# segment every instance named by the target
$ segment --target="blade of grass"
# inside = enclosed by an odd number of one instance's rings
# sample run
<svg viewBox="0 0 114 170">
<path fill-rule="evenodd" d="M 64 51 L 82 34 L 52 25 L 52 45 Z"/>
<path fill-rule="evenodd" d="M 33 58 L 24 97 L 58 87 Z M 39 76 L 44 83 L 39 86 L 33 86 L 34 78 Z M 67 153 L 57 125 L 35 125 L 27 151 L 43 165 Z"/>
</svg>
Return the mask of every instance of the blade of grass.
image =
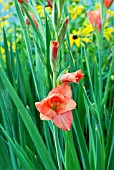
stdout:
<svg viewBox="0 0 114 170">
<path fill-rule="evenodd" d="M 49 170 L 52 170 L 53 167 L 53 170 L 55 170 L 56 169 L 52 159 L 48 152 L 40 135 L 37 129 L 32 120 L 27 112 L 27 111 L 19 98 L 9 81 L 6 76 L 3 70 L 0 65 L 0 76 L 10 95 L 10 96 L 14 102 L 17 108 L 24 123 L 33 141 L 38 153 L 41 158 L 42 161 L 45 162 L 45 168 Z M 46 154 L 47 156 L 44 155 Z"/>
</svg>

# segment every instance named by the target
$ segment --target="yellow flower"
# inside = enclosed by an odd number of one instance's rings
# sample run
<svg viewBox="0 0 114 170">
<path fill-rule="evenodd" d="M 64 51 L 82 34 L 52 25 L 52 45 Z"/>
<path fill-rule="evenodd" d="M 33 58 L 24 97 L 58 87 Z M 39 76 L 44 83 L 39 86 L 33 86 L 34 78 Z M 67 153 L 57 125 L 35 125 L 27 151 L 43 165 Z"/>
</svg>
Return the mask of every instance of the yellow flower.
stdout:
<svg viewBox="0 0 114 170">
<path fill-rule="evenodd" d="M 112 17 L 114 17 L 114 11 L 110 10 L 108 10 L 107 13 Z"/>
<path fill-rule="evenodd" d="M 109 22 L 106 22 L 104 26 L 104 37 L 108 40 L 106 41 L 110 41 L 112 37 L 112 33 L 114 32 L 114 27 L 111 27 L 107 28 L 109 24 Z M 84 26 L 88 25 L 90 24 L 85 24 L 89 22 L 86 20 L 84 25 L 86 25 Z M 91 27 L 92 30 L 92 25 L 88 26 Z M 94 32 L 94 27 L 93 30 Z M 90 28 L 89 27 L 89 29 L 90 29 Z"/>
<path fill-rule="evenodd" d="M 1 45 L 0 50 L 0 54 L 2 55 L 2 59 L 5 60 L 6 58 L 5 54 L 5 50 Z"/>
<path fill-rule="evenodd" d="M 36 7 L 38 13 L 43 19 L 44 17 L 44 8 L 40 5 L 37 4 Z M 51 7 L 47 6 L 49 7 L 45 7 L 46 11 L 51 15 L 52 15 L 52 11 Z"/>
<path fill-rule="evenodd" d="M 71 35 L 70 33 L 70 46 L 73 46 L 73 44 L 76 44 L 77 47 L 80 47 L 80 44 L 83 48 L 85 46 L 84 43 L 85 42 L 92 42 L 92 40 L 90 38 L 92 34 L 91 34 L 93 31 L 93 29 L 91 25 L 87 25 L 86 23 L 86 27 L 83 29 L 82 29 L 77 30 L 79 31 L 73 30 Z"/>
<path fill-rule="evenodd" d="M 109 22 L 107 22 L 106 24 L 105 22 L 104 31 L 104 37 L 109 41 L 110 41 L 112 37 L 112 33 L 114 32 L 114 27 L 105 28 L 109 25 Z"/>
<path fill-rule="evenodd" d="M 95 3 L 95 9 L 99 9 L 100 8 L 100 4 L 99 3 Z"/>
<path fill-rule="evenodd" d="M 7 15 L 0 17 L 0 28 L 2 29 L 4 26 L 9 24 L 7 20 L 8 19 L 11 17 L 12 13 L 9 14 L 11 15 Z"/>
<path fill-rule="evenodd" d="M 77 5 L 70 5 L 68 8 L 68 10 L 72 20 L 76 19 L 79 15 L 81 15 L 84 9 L 84 6 L 80 5 L 81 6 Z"/>
<path fill-rule="evenodd" d="M 12 42 L 12 49 L 14 53 L 15 51 L 15 42 Z M 8 40 L 8 46 L 10 49 L 10 42 Z"/>
<path fill-rule="evenodd" d="M 71 0 L 74 2 L 79 2 L 81 0 Z"/>
<path fill-rule="evenodd" d="M 6 25 L 8 25 L 8 22 L 6 21 L 2 21 L 0 24 L 1 29 Z"/>
<path fill-rule="evenodd" d="M 3 5 L 2 12 L 4 11 L 8 11 L 9 7 L 9 4 L 7 3 L 3 3 L 5 4 L 1 4 Z"/>
</svg>

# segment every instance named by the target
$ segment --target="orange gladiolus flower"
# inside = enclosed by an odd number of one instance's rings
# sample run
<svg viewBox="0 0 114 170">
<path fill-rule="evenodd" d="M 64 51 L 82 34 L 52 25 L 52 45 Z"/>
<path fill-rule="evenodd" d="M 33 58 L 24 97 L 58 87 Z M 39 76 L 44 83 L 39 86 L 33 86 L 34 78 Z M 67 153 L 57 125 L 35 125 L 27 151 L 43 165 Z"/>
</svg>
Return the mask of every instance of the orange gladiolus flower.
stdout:
<svg viewBox="0 0 114 170">
<path fill-rule="evenodd" d="M 72 82 L 79 83 L 79 82 L 84 76 L 84 75 L 81 70 L 78 70 L 78 71 L 70 73 L 63 74 L 61 77 L 61 81 L 64 82 Z"/>
<path fill-rule="evenodd" d="M 48 98 L 46 98 L 40 102 L 36 102 L 35 105 L 37 109 L 40 113 L 40 118 L 43 120 L 52 120 L 53 123 L 58 127 L 62 129 L 67 131 L 71 129 L 72 121 L 73 119 L 71 110 L 75 109 L 76 105 L 75 101 L 70 97 L 72 97 L 72 93 L 71 88 L 67 83 L 64 83 L 56 88 L 52 89 L 49 93 L 47 97 Z"/>
<path fill-rule="evenodd" d="M 88 18 L 93 27 L 94 29 L 95 27 L 95 23 L 97 27 L 99 32 L 101 31 L 102 26 L 101 21 L 100 10 L 98 9 L 94 11 L 89 11 L 88 14 Z"/>
<path fill-rule="evenodd" d="M 38 29 L 38 23 L 35 18 L 33 14 L 30 12 L 28 12 L 34 23 L 37 29 Z M 28 18 L 25 19 L 27 20 L 25 20 L 27 25 L 29 26 L 30 24 L 30 22 Z"/>
<path fill-rule="evenodd" d="M 114 0 L 104 0 L 105 7 L 108 8 L 109 8 L 112 3 Z"/>
</svg>

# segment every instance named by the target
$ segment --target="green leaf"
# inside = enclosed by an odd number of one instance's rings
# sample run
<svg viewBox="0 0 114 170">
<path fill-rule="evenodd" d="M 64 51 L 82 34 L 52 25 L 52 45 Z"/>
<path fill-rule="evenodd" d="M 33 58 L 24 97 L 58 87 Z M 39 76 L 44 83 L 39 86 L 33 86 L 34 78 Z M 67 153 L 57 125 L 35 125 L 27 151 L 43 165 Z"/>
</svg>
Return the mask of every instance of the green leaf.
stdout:
<svg viewBox="0 0 114 170">
<path fill-rule="evenodd" d="M 6 146 L 2 137 L 0 135 L 0 170 L 12 170 L 13 168 L 11 163 L 11 159 L 9 153 L 8 155 L 8 150 Z"/>
<path fill-rule="evenodd" d="M 42 161 L 45 162 L 45 165 L 44 165 L 46 169 L 51 170 L 53 169 L 54 170 L 56 169 L 52 159 L 48 152 L 42 139 L 37 129 L 28 113 L 21 101 L 16 93 L 14 89 L 7 78 L 3 70 L 0 65 L 0 76 L 9 93 L 17 108 L 24 123 L 33 141 L 39 155 Z M 48 156 L 45 156 L 46 155 Z"/>
</svg>

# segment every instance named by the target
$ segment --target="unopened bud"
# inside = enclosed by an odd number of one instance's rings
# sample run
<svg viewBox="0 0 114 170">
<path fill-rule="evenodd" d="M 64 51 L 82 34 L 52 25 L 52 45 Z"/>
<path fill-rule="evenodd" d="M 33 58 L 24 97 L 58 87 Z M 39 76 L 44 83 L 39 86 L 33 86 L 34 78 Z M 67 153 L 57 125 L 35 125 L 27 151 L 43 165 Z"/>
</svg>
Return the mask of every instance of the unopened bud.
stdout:
<svg viewBox="0 0 114 170">
<path fill-rule="evenodd" d="M 109 8 L 113 2 L 113 0 L 104 0 L 104 4 L 106 8 Z"/>
<path fill-rule="evenodd" d="M 35 18 L 33 14 L 30 12 L 28 12 L 36 27 L 38 30 L 38 23 Z M 30 22 L 28 18 L 26 18 L 26 23 L 29 27 L 30 23 Z"/>
<path fill-rule="evenodd" d="M 52 69 L 52 71 L 56 71 L 57 65 L 57 58 L 59 43 L 56 41 L 51 41 L 50 46 L 50 62 Z"/>
<path fill-rule="evenodd" d="M 65 36 L 68 23 L 69 18 L 67 17 L 64 21 L 59 31 L 58 36 L 58 41 L 61 46 L 61 44 Z"/>
<path fill-rule="evenodd" d="M 57 56 L 58 51 L 59 43 L 56 41 L 52 41 L 52 48 L 51 46 L 52 50 L 52 56 L 55 61 Z"/>
<path fill-rule="evenodd" d="M 52 0 L 47 0 L 48 4 L 49 7 L 52 8 Z"/>
<path fill-rule="evenodd" d="M 24 2 L 28 3 L 28 0 L 18 0 L 19 3 L 26 3 Z"/>
</svg>

